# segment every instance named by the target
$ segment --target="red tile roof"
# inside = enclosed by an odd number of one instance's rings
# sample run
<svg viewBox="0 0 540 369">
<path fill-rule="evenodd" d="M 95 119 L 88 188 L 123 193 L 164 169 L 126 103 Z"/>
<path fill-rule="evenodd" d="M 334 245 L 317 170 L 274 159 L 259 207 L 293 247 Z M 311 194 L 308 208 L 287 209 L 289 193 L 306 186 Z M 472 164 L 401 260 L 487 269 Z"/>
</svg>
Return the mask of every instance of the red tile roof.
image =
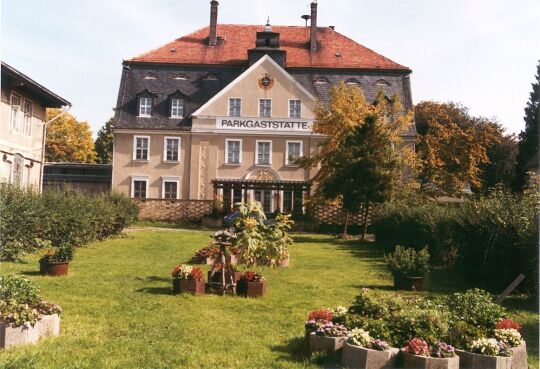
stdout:
<svg viewBox="0 0 540 369">
<path fill-rule="evenodd" d="M 319 51 L 311 53 L 309 47 L 310 32 L 309 27 L 287 26 L 273 26 L 271 31 L 280 33 L 280 47 L 286 51 L 286 67 L 352 68 L 359 69 L 378 69 L 405 70 L 409 69 L 359 44 L 347 37 L 329 28 L 319 27 L 318 31 Z M 206 40 L 209 34 L 209 27 L 205 27 L 148 52 L 132 58 L 131 61 L 142 62 L 217 65 L 245 65 L 248 60 L 247 50 L 255 47 L 256 32 L 263 31 L 263 26 L 255 25 L 241 25 L 219 24 L 217 31 L 218 37 L 224 39 L 216 46 L 208 46 Z M 341 56 L 335 56 L 338 52 Z"/>
</svg>

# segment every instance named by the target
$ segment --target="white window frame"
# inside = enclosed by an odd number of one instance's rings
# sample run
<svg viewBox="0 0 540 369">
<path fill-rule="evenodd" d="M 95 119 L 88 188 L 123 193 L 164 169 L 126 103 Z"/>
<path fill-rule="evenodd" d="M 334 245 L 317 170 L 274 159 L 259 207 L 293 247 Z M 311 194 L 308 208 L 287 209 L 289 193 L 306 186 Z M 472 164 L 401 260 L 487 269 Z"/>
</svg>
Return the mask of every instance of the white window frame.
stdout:
<svg viewBox="0 0 540 369">
<path fill-rule="evenodd" d="M 25 98 L 23 103 L 22 112 L 23 121 L 22 128 L 22 133 L 27 136 L 31 136 L 32 131 L 33 115 L 33 110 L 34 104 L 32 100 Z M 30 110 L 28 114 L 27 114 L 26 110 L 26 106 L 27 102 L 30 106 Z"/>
<path fill-rule="evenodd" d="M 243 149 L 242 151 L 243 144 L 243 140 L 241 139 L 226 139 L 225 142 L 225 161 L 224 159 L 225 164 L 230 165 L 241 165 L 242 163 L 242 157 Z M 233 163 L 229 162 L 229 152 L 228 143 L 230 142 L 239 142 L 239 162 L 237 163 Z"/>
<path fill-rule="evenodd" d="M 149 191 L 149 176 L 131 176 L 131 188 L 130 195 L 131 193 L 131 198 L 135 198 L 134 193 L 135 192 L 134 183 L 136 181 L 142 181 L 146 182 L 146 193 L 144 198 L 150 198 L 148 197 Z"/>
<path fill-rule="evenodd" d="M 183 118 L 185 114 L 185 112 L 186 104 L 185 99 L 178 97 L 173 97 L 172 96 L 170 106 L 171 104 L 170 111 L 170 118 Z M 175 108 L 178 109 L 178 107 L 174 107 L 174 101 L 176 101 L 177 100 L 181 102 L 182 112 L 182 114 L 181 115 L 173 114 L 173 112 Z"/>
<path fill-rule="evenodd" d="M 258 117 L 261 117 L 268 118 L 272 117 L 272 105 L 273 107 L 272 99 L 270 98 L 259 98 L 258 101 Z M 262 116 L 261 113 L 261 103 L 263 100 L 268 101 L 270 101 L 270 114 L 267 116 Z"/>
<path fill-rule="evenodd" d="M 293 118 L 297 119 L 302 118 L 303 105 L 302 100 L 298 99 L 289 99 L 288 102 L 288 116 L 289 118 Z M 300 103 L 300 107 L 299 116 L 297 117 L 292 117 L 291 114 L 291 102 L 293 102 L 294 101 L 299 101 Z"/>
<path fill-rule="evenodd" d="M 241 97 L 229 97 L 228 102 L 228 116 L 231 117 L 241 117 L 242 115 L 243 102 Z M 231 115 L 231 100 L 235 99 L 233 100 L 239 100 L 240 102 L 240 108 L 239 115 Z"/>
<path fill-rule="evenodd" d="M 152 116 L 153 104 L 153 97 L 141 96 L 138 98 L 138 117 L 140 117 L 147 118 Z M 149 104 L 150 110 L 150 114 L 144 113 L 146 114 L 142 114 L 141 112 L 141 108 L 143 107 L 142 101 L 143 99 L 147 99 L 150 100 L 150 106 Z M 144 106 L 147 107 L 149 106 L 145 104 Z"/>
<path fill-rule="evenodd" d="M 20 122 L 21 118 L 22 108 L 21 104 L 23 103 L 23 99 L 22 96 L 16 93 L 12 92 L 10 98 L 10 109 L 9 124 L 9 128 L 10 132 L 20 133 Z M 15 96 L 19 99 L 19 103 L 18 105 L 14 105 L 13 100 Z M 17 112 L 15 117 L 13 117 L 13 108 L 14 106 L 18 107 Z"/>
<path fill-rule="evenodd" d="M 174 163 L 179 163 L 180 161 L 181 147 L 181 137 L 167 136 L 164 137 L 163 146 L 163 162 Z M 168 160 L 167 157 L 167 141 L 168 139 L 173 140 L 177 140 L 178 142 L 178 159 L 176 160 Z"/>
<path fill-rule="evenodd" d="M 296 164 L 289 161 L 289 143 L 299 143 L 300 145 L 300 157 L 304 156 L 303 155 L 303 141 L 299 140 L 287 140 L 286 142 L 286 146 L 285 165 L 287 166 L 294 167 L 298 167 L 299 165 L 300 164 Z"/>
<path fill-rule="evenodd" d="M 145 161 L 145 162 L 150 160 L 150 153 L 151 141 L 150 136 L 136 135 L 134 135 L 133 140 L 133 145 L 132 160 L 137 161 Z M 147 157 L 146 159 L 138 159 L 136 158 L 137 146 L 137 139 L 140 138 L 145 138 L 148 140 Z"/>
<path fill-rule="evenodd" d="M 177 187 L 177 194 L 176 199 L 180 199 L 180 177 L 162 177 L 161 196 L 162 199 L 166 199 L 165 196 L 165 183 L 169 182 L 176 183 Z M 168 198 L 167 198 L 167 200 L 173 200 Z"/>
<path fill-rule="evenodd" d="M 272 164 L 272 140 L 256 140 L 255 157 L 255 163 L 256 165 L 267 166 L 271 166 Z M 259 154 L 258 156 L 259 150 L 259 143 L 269 143 L 270 145 L 269 159 L 269 163 L 265 163 L 263 164 L 259 163 L 259 158 L 258 160 Z"/>
</svg>

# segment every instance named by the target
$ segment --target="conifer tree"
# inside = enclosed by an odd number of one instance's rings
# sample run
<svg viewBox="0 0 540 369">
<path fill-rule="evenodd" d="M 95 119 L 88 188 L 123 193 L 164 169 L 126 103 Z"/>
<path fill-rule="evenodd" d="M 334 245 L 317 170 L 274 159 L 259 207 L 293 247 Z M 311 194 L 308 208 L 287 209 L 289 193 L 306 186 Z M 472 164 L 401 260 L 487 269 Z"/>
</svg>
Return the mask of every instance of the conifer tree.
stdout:
<svg viewBox="0 0 540 369">
<path fill-rule="evenodd" d="M 97 133 L 97 137 L 94 144 L 98 163 L 103 164 L 109 164 L 112 162 L 113 142 L 113 135 L 112 131 L 113 125 L 113 118 L 110 118 L 104 125 Z"/>
</svg>

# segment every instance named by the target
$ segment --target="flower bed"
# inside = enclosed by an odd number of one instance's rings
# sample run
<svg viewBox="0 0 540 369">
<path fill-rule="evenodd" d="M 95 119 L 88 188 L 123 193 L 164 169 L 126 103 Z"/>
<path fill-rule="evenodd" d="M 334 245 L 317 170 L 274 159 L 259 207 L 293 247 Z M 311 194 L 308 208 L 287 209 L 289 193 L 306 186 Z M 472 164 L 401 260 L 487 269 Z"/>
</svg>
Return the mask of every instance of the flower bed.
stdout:
<svg viewBox="0 0 540 369">
<path fill-rule="evenodd" d="M 61 309 L 58 305 L 52 304 L 41 299 L 37 286 L 25 278 L 7 275 L 5 276 L 0 276 L 0 348 L 8 348 L 25 344 L 35 343 L 42 337 L 58 335 L 60 330 L 60 317 Z"/>
</svg>

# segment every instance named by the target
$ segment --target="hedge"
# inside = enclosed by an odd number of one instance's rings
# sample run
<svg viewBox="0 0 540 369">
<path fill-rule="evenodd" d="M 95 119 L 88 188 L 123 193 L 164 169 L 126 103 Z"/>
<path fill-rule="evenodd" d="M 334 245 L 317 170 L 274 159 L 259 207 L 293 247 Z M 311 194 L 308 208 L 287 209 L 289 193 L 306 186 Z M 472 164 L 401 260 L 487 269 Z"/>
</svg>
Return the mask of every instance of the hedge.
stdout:
<svg viewBox="0 0 540 369">
<path fill-rule="evenodd" d="M 530 190 L 517 194 L 497 187 L 487 195 L 455 205 L 442 205 L 429 201 L 424 201 L 414 205 L 398 201 L 385 204 L 375 211 L 372 222 L 372 230 L 378 242 L 390 248 L 398 244 L 417 248 L 421 248 L 427 245 L 432 256 L 432 263 L 441 267 L 456 269 L 466 276 L 473 285 L 499 292 L 512 282 L 521 272 L 527 277 L 520 286 L 521 290 L 534 293 L 538 292 L 538 225 L 539 195 L 537 191 Z"/>
<path fill-rule="evenodd" d="M 139 209 L 131 199 L 117 193 L 107 194 L 91 195 L 73 191 L 52 191 L 40 194 L 28 189 L 24 189 L 5 183 L 0 183 L 0 227 L 1 241 L 0 258 L 4 260 L 17 260 L 25 253 L 35 251 L 46 241 L 50 241 L 54 245 L 68 243 L 75 246 L 81 246 L 89 242 L 102 239 L 119 234 L 126 226 L 134 222 L 137 218 Z"/>
</svg>

